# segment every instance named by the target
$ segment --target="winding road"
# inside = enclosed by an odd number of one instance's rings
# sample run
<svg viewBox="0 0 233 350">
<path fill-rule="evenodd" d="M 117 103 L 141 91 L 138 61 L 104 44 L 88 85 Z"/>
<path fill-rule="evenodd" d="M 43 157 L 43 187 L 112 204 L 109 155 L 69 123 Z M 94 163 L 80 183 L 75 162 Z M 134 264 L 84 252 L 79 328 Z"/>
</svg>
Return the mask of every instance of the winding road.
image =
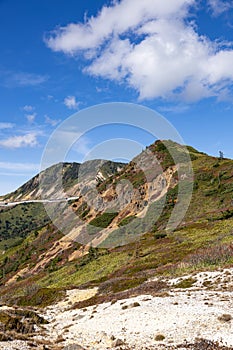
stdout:
<svg viewBox="0 0 233 350">
<path fill-rule="evenodd" d="M 63 202 L 67 202 L 71 200 L 77 200 L 81 197 L 79 196 L 72 196 L 74 197 L 56 198 L 49 199 L 33 200 L 25 200 L 12 202 L 0 201 L 0 207 L 6 207 L 13 206 L 21 204 L 34 203 L 52 203 Z"/>
</svg>

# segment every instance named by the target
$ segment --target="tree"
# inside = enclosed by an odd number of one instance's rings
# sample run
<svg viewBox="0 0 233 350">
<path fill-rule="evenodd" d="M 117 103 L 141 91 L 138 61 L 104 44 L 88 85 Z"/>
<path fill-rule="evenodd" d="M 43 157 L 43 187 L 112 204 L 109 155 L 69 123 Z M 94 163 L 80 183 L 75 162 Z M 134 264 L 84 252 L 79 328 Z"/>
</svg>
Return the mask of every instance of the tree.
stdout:
<svg viewBox="0 0 233 350">
<path fill-rule="evenodd" d="M 219 158 L 222 160 L 224 157 L 224 153 L 221 151 L 219 151 Z"/>
<path fill-rule="evenodd" d="M 98 252 L 97 248 L 95 248 L 91 245 L 90 245 L 88 253 L 88 257 L 90 261 L 94 259 L 97 259 L 98 257 Z"/>
</svg>

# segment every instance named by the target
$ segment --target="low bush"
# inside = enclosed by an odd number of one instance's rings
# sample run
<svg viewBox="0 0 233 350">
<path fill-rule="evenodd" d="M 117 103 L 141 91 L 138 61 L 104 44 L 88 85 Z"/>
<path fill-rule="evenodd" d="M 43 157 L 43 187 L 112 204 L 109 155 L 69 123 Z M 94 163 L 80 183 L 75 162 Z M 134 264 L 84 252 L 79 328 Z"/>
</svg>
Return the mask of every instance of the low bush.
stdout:
<svg viewBox="0 0 233 350">
<path fill-rule="evenodd" d="M 154 238 L 157 240 L 158 239 L 162 239 L 167 237 L 167 234 L 164 232 L 159 232 L 154 234 Z"/>
<path fill-rule="evenodd" d="M 187 278 L 183 280 L 174 285 L 175 288 L 182 288 L 186 289 L 187 288 L 191 288 L 196 281 L 196 279 L 191 278 Z"/>
<path fill-rule="evenodd" d="M 192 265 L 196 267 L 199 266 L 218 266 L 222 264 L 220 263 L 227 263 L 233 260 L 233 244 L 219 244 L 221 245 L 217 245 L 208 248 L 202 249 L 194 253 L 189 257 L 188 262 Z"/>
<path fill-rule="evenodd" d="M 165 338 L 165 336 L 161 334 L 159 334 L 155 336 L 155 341 L 163 341 Z"/>
<path fill-rule="evenodd" d="M 30 306 L 45 307 L 55 303 L 63 297 L 65 296 L 65 292 L 57 290 L 58 289 L 48 288 L 42 288 L 38 289 L 36 288 L 34 292 L 32 292 L 29 296 L 27 293 L 23 296 L 16 298 L 13 302 L 20 306 Z"/>
<path fill-rule="evenodd" d="M 135 216 L 133 215 L 129 215 L 131 216 L 128 216 L 123 219 L 119 222 L 118 226 L 124 226 L 128 224 L 134 220 L 135 218 Z"/>
<path fill-rule="evenodd" d="M 117 212 L 111 213 L 106 212 L 96 217 L 92 220 L 88 224 L 96 227 L 104 228 L 108 227 L 113 220 L 118 214 L 119 213 L 115 213 Z"/>
</svg>

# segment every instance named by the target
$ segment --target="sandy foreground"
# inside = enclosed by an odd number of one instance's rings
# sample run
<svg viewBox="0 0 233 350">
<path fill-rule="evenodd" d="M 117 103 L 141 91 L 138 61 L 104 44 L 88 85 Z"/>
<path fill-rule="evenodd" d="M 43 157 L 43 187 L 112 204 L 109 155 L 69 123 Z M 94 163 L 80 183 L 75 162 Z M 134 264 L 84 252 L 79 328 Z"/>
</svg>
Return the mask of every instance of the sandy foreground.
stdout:
<svg viewBox="0 0 233 350">
<path fill-rule="evenodd" d="M 175 279 L 167 281 L 171 286 L 170 291 L 159 296 L 143 295 L 127 299 L 102 304 L 81 309 L 71 309 L 72 303 L 89 298 L 97 293 L 97 289 L 81 291 L 77 290 L 68 291 L 66 300 L 62 302 L 47 308 L 42 315 L 50 322 L 46 327 L 46 334 L 42 339 L 47 339 L 54 343 L 59 343 L 62 348 L 67 350 L 84 349 L 102 350 L 109 349 L 135 349 L 139 350 L 150 349 L 163 349 L 174 348 L 178 345 L 188 343 L 194 343 L 197 338 L 201 338 L 218 342 L 233 349 L 233 269 L 227 269 L 222 271 L 199 273 L 193 277 L 198 281 L 189 289 L 174 288 L 173 285 L 191 276 L 186 276 L 181 279 Z M 20 349 L 25 350 L 30 348 L 23 342 L 0 343 L 0 349 Z M 210 281 L 214 287 L 208 289 Z"/>
</svg>

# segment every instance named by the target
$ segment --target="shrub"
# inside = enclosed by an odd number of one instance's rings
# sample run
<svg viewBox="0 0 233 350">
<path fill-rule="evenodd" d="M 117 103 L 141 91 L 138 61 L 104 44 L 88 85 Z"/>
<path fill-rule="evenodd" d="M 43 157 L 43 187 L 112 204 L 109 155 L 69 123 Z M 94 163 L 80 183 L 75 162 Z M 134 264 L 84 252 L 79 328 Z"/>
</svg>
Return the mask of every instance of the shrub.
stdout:
<svg viewBox="0 0 233 350">
<path fill-rule="evenodd" d="M 135 278 L 129 277 L 120 277 L 116 278 L 113 278 L 107 281 L 102 283 L 99 287 L 99 292 L 106 295 L 109 294 L 116 293 L 131 289 L 139 286 L 146 281 L 146 277 L 133 277 Z"/>
<path fill-rule="evenodd" d="M 208 266 L 210 265 L 217 266 L 221 263 L 226 263 L 232 260 L 233 258 L 233 245 L 231 244 L 222 244 L 200 250 L 191 256 L 190 255 L 188 262 L 195 266 L 199 266 L 199 265 L 203 266 Z"/>
<path fill-rule="evenodd" d="M 123 226 L 128 224 L 132 221 L 134 220 L 135 216 L 133 215 L 129 215 L 131 216 L 128 216 L 123 219 L 119 222 L 118 226 Z"/>
<path fill-rule="evenodd" d="M 174 285 L 175 288 L 182 288 L 186 289 L 187 288 L 191 288 L 196 281 L 197 280 L 192 278 L 189 278 L 185 279 L 181 281 Z"/>
<path fill-rule="evenodd" d="M 194 161 L 199 158 L 195 155 L 191 153 L 190 152 L 190 157 L 191 161 Z"/>
<path fill-rule="evenodd" d="M 106 212 L 96 217 L 92 220 L 88 224 L 96 227 L 105 228 L 109 226 L 109 225 L 118 214 L 119 213 L 110 213 Z"/>
<path fill-rule="evenodd" d="M 27 296 L 29 296 L 33 294 L 36 294 L 38 292 L 39 288 L 40 287 L 36 284 L 29 284 L 31 285 L 27 285 L 24 290 L 24 294 Z"/>
<path fill-rule="evenodd" d="M 155 233 L 154 237 L 157 241 L 157 239 L 162 239 L 168 236 L 167 235 L 167 234 L 163 232 L 159 233 L 160 232 L 156 233 Z"/>
<path fill-rule="evenodd" d="M 163 151 L 167 151 L 167 148 L 163 142 L 159 140 L 159 141 L 156 142 L 156 151 L 160 152 Z"/>
<path fill-rule="evenodd" d="M 161 334 L 157 334 L 155 337 L 155 341 L 163 341 L 165 338 L 165 336 Z"/>
<path fill-rule="evenodd" d="M 27 295 L 16 298 L 16 301 L 17 305 L 24 306 L 30 306 L 45 307 L 50 305 L 56 302 L 61 299 L 64 295 L 65 293 L 56 289 L 48 288 L 39 288 L 41 289 L 36 289 L 34 292 L 29 295 Z"/>
</svg>

